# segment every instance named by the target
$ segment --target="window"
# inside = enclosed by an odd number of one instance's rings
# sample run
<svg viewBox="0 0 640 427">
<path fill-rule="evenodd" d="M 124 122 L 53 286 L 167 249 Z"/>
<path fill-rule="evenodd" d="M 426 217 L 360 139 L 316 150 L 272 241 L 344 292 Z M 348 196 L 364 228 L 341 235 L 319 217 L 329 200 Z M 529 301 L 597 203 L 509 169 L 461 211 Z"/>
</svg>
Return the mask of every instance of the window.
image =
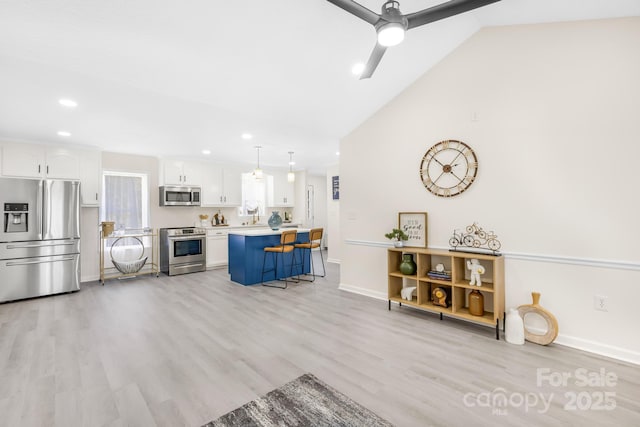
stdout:
<svg viewBox="0 0 640 427">
<path fill-rule="evenodd" d="M 251 216 L 256 215 L 258 219 L 261 215 L 265 215 L 266 199 L 266 174 L 262 179 L 257 180 L 252 173 L 242 173 L 242 204 L 239 209 L 238 216 Z"/>
<path fill-rule="evenodd" d="M 100 213 L 100 217 L 101 221 L 111 221 L 115 222 L 115 229 L 141 229 L 149 226 L 149 200 L 147 180 L 147 174 L 105 171 L 103 173 L 103 202 Z"/>
</svg>

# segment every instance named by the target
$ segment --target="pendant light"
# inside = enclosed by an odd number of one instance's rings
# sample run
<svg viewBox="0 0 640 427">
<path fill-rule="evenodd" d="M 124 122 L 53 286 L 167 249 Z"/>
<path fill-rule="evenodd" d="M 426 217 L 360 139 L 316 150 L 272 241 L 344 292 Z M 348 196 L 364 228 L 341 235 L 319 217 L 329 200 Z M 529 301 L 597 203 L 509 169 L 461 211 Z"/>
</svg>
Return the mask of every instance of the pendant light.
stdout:
<svg viewBox="0 0 640 427">
<path fill-rule="evenodd" d="M 292 183 L 295 182 L 295 174 L 292 169 L 292 167 L 295 163 L 292 159 L 292 155 L 295 153 L 290 151 L 288 153 L 290 157 L 289 164 L 289 171 L 287 175 L 287 178 L 288 182 Z"/>
<path fill-rule="evenodd" d="M 253 170 L 253 175 L 256 180 L 261 180 L 263 177 L 263 172 L 261 168 L 260 167 L 259 158 L 260 160 L 259 154 L 259 150 L 263 147 L 259 146 L 255 146 L 255 147 L 257 151 L 257 167 Z"/>
</svg>

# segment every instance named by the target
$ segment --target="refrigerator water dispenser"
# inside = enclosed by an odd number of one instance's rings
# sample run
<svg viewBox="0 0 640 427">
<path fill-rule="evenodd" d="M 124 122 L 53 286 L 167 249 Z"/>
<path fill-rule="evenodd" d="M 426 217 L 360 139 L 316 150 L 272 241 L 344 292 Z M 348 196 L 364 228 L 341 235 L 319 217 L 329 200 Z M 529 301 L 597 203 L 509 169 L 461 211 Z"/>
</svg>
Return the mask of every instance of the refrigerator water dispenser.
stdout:
<svg viewBox="0 0 640 427">
<path fill-rule="evenodd" d="M 21 232 L 28 232 L 28 203 L 4 203 L 4 233 Z"/>
</svg>

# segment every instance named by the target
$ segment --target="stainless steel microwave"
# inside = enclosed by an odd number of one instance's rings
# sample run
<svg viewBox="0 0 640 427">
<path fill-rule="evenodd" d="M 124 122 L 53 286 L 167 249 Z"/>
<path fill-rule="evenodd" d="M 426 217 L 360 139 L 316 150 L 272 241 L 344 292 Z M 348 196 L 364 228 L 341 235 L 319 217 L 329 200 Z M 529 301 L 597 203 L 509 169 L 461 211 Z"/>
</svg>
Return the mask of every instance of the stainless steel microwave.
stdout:
<svg viewBox="0 0 640 427">
<path fill-rule="evenodd" d="M 194 186 L 175 186 L 168 185 L 159 187 L 159 206 L 201 206 L 201 188 Z"/>
</svg>

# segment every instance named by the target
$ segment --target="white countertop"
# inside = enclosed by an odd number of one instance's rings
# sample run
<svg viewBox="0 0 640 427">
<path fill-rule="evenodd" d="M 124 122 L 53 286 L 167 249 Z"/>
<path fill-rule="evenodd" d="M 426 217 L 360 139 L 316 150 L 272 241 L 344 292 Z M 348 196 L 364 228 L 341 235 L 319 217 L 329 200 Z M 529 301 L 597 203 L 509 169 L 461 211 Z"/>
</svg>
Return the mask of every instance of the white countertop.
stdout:
<svg viewBox="0 0 640 427">
<path fill-rule="evenodd" d="M 269 228 L 269 224 L 265 224 L 257 223 L 259 224 L 247 225 L 228 225 L 208 226 L 204 227 L 198 226 L 207 230 L 218 229 L 226 230 L 227 229 L 235 229 L 233 230 L 242 229 L 260 229 Z M 281 228 L 295 228 L 301 225 L 298 223 L 283 223 Z"/>
<path fill-rule="evenodd" d="M 280 228 L 279 230 L 263 229 L 265 228 L 257 229 L 256 228 L 250 229 L 244 229 L 249 226 L 243 226 L 245 227 L 236 228 L 229 230 L 229 234 L 241 235 L 246 236 L 257 236 L 276 235 L 280 235 L 284 231 L 290 230 L 294 228 Z M 309 232 L 310 229 L 301 228 L 297 228 L 298 233 Z"/>
</svg>

